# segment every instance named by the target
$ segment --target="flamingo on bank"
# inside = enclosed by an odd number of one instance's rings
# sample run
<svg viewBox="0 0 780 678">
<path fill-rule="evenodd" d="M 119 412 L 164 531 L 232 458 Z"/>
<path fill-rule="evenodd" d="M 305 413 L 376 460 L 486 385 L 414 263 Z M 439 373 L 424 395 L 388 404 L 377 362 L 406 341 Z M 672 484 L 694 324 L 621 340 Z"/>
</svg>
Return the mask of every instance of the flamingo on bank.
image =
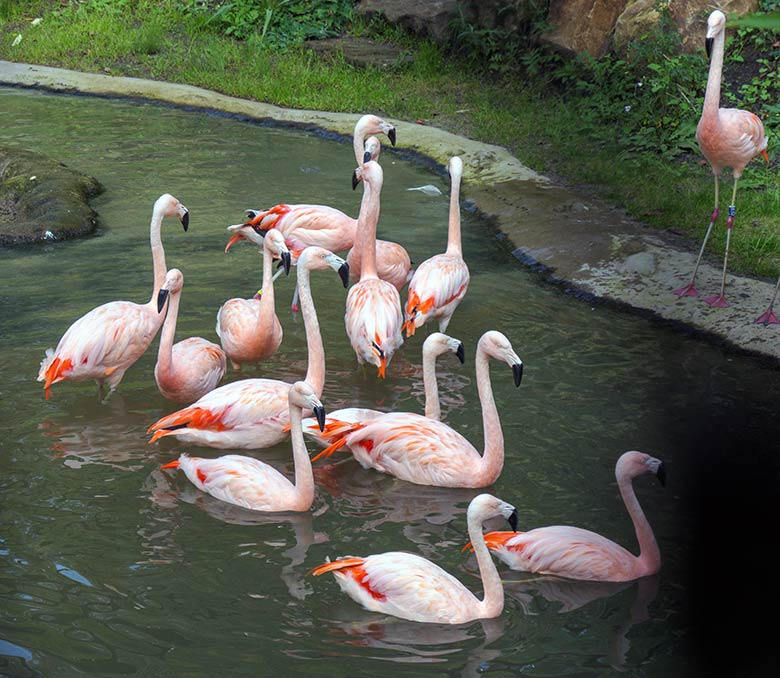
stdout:
<svg viewBox="0 0 780 678">
<path fill-rule="evenodd" d="M 226 253 L 237 240 L 246 239 L 262 245 L 263 261 L 262 292 L 259 298 L 255 297 L 250 299 L 234 298 L 227 300 L 220 308 L 217 314 L 216 332 L 220 339 L 223 349 L 229 358 L 234 369 L 240 369 L 241 364 L 259 362 L 274 354 L 280 346 L 283 336 L 283 330 L 275 311 L 273 263 L 274 256 L 281 259 L 284 273 L 289 273 L 291 262 L 291 256 L 282 234 L 277 231 L 269 232 L 266 238 L 262 238 L 250 227 L 239 226 L 231 228 L 234 232 L 225 249 Z"/>
<path fill-rule="evenodd" d="M 465 352 L 462 342 L 439 332 L 428 335 L 423 345 L 422 358 L 425 399 L 425 416 L 439 421 L 441 412 L 436 375 L 436 359 L 445 352 L 454 352 L 463 365 Z M 366 422 L 386 413 L 374 409 L 351 407 L 333 411 L 326 420 L 324 428 L 320 428 L 313 418 L 304 419 L 303 424 L 305 434 L 323 447 L 328 447 L 334 434 L 359 422 Z"/>
<path fill-rule="evenodd" d="M 168 271 L 166 278 L 158 294 L 158 310 L 161 314 L 167 299 L 168 308 L 161 335 L 157 361 L 154 373 L 158 388 L 164 397 L 175 402 L 187 402 L 201 397 L 215 388 L 222 379 L 226 371 L 226 355 L 220 346 L 201 337 L 190 337 L 174 344 L 174 340 L 184 276 L 180 270 L 175 268 Z"/>
<path fill-rule="evenodd" d="M 767 309 L 755 322 L 757 324 L 762 324 L 767 327 L 770 324 L 780 324 L 780 320 L 773 311 L 773 307 L 780 289 L 780 276 L 778 278 L 775 289 Z"/>
<path fill-rule="evenodd" d="M 412 276 L 412 262 L 406 249 L 398 243 L 376 238 L 375 244 L 377 276 L 382 280 L 389 282 L 400 292 L 409 282 Z M 347 254 L 347 261 L 350 267 L 350 274 L 353 281 L 359 280 L 361 271 L 362 246 L 362 231 L 358 230 L 354 245 Z M 371 136 L 365 141 L 363 158 L 356 158 L 359 166 L 370 160 L 377 160 L 381 149 L 381 144 L 376 136 Z M 357 187 L 359 181 L 359 174 L 356 168 L 353 174 L 353 189 Z"/>
<path fill-rule="evenodd" d="M 469 537 L 474 546 L 485 596 L 480 600 L 457 579 L 431 561 L 415 554 L 400 552 L 390 552 L 362 557 L 347 556 L 314 568 L 311 573 L 317 576 L 332 571 L 341 589 L 354 600 L 368 610 L 419 622 L 459 624 L 482 618 L 493 618 L 500 615 L 504 606 L 504 591 L 497 569 L 483 538 L 482 525 L 486 520 L 501 516 L 507 519 L 513 530 L 517 523 L 517 512 L 513 506 L 489 494 L 480 494 L 470 502 L 467 513 L 467 526 Z"/>
<path fill-rule="evenodd" d="M 463 170 L 463 164 L 460 157 L 454 156 L 449 160 L 448 169 L 451 180 L 451 189 L 449 213 L 448 240 L 446 252 L 432 257 L 422 262 L 416 270 L 409 284 L 405 314 L 405 327 L 407 339 L 429 319 L 439 319 L 439 332 L 445 332 L 453 314 L 465 295 L 470 281 L 469 269 L 463 258 L 461 243 L 461 225 L 459 199 L 459 191 Z"/>
<path fill-rule="evenodd" d="M 726 16 L 717 9 L 709 15 L 706 36 L 707 53 L 711 60 L 702 114 L 697 127 L 696 136 L 701 151 L 712 168 L 715 181 L 715 206 L 689 284 L 673 291 L 680 296 L 698 296 L 695 280 L 707 241 L 719 214 L 719 178 L 723 167 L 731 167 L 734 181 L 731 202 L 728 208 L 727 233 L 720 294 L 703 299 L 712 307 L 725 307 L 729 305 L 724 296 L 729 245 L 736 211 L 735 199 L 738 181 L 747 163 L 760 154 L 768 161 L 767 140 L 762 122 L 756 115 L 745 110 L 719 107 L 721 79 L 724 53 Z"/>
<path fill-rule="evenodd" d="M 572 526 L 556 526 L 537 528 L 527 532 L 495 532 L 485 535 L 484 539 L 488 547 L 513 570 L 561 576 L 573 579 L 616 582 L 629 581 L 657 573 L 661 565 L 660 551 L 652 530 L 639 504 L 632 483 L 633 479 L 645 473 L 653 473 L 663 485 L 665 481 L 665 466 L 660 460 L 638 451 L 628 451 L 618 459 L 615 472 L 620 492 L 634 526 L 641 553 L 637 557 L 614 542 L 594 532 Z"/>
<path fill-rule="evenodd" d="M 346 332 L 360 364 L 369 363 L 377 366 L 379 378 L 385 378 L 386 368 L 395 352 L 403 342 L 401 331 L 402 317 L 400 296 L 397 289 L 391 284 L 378 278 L 376 269 L 375 246 L 376 232 L 380 206 L 380 196 L 383 178 L 381 166 L 375 161 L 369 161 L 360 167 L 358 172 L 364 184 L 364 189 L 359 216 L 359 230 L 365 231 L 362 235 L 362 268 L 360 280 L 351 287 L 347 297 L 345 318 Z"/>
<path fill-rule="evenodd" d="M 152 296 L 146 304 L 123 301 L 108 302 L 93 309 L 73 323 L 59 341 L 56 350 L 48 349 L 41 364 L 37 380 L 44 381 L 46 400 L 50 397 L 52 385 L 64 380 L 76 382 L 94 378 L 98 386 L 98 395 L 105 403 L 117 388 L 127 369 L 141 357 L 161 327 L 164 317 L 157 310 L 158 293 L 165 279 L 167 270 L 160 232 L 163 218 L 167 216 L 177 216 L 186 232 L 189 221 L 189 211 L 173 195 L 163 194 L 154 203 L 150 232 L 154 280 Z M 103 399 L 104 384 L 108 386 L 108 392 Z"/>
<path fill-rule="evenodd" d="M 345 445 L 361 465 L 416 484 L 449 487 L 480 488 L 490 485 L 496 481 L 502 471 L 504 462 L 504 440 L 499 417 L 492 392 L 488 362 L 490 358 L 501 360 L 512 367 L 515 385 L 519 386 L 522 378 L 523 364 L 504 335 L 496 331 L 487 331 L 479 340 L 476 357 L 476 377 L 482 412 L 485 447 L 482 456 L 467 439 L 444 423 L 414 413 L 389 413 L 365 422 L 357 422 L 349 426 L 342 426 L 331 438 L 331 445 L 314 457 L 312 461 L 329 456 Z"/>
<path fill-rule="evenodd" d="M 311 464 L 303 438 L 301 421 L 303 409 L 313 411 L 319 424 L 324 426 L 325 410 L 310 384 L 300 381 L 293 384 L 288 390 L 289 417 L 291 428 L 291 440 L 295 472 L 295 484 L 275 469 L 264 462 L 242 455 L 227 455 L 214 459 L 198 458 L 183 454 L 176 460 L 162 466 L 163 469 L 181 468 L 189 480 L 199 489 L 222 501 L 252 510 L 271 512 L 292 511 L 301 512 L 309 510 L 313 502 L 315 489 Z"/>
<path fill-rule="evenodd" d="M 153 434 L 149 442 L 154 442 L 165 436 L 174 436 L 184 442 L 219 448 L 256 449 L 268 447 L 283 441 L 288 434 L 284 427 L 289 424 L 288 401 L 289 383 L 278 380 L 257 378 L 240 380 L 217 388 L 189 406 L 162 418 L 150 426 L 147 432 Z M 348 269 L 345 261 L 324 248 L 308 247 L 300 256 L 298 266 L 298 279 L 300 287 L 301 307 L 308 347 L 308 366 L 305 380 L 320 398 L 324 384 L 325 368 L 325 354 L 310 285 L 310 271 L 331 268 L 337 271 L 344 285 L 348 282 Z"/>
</svg>

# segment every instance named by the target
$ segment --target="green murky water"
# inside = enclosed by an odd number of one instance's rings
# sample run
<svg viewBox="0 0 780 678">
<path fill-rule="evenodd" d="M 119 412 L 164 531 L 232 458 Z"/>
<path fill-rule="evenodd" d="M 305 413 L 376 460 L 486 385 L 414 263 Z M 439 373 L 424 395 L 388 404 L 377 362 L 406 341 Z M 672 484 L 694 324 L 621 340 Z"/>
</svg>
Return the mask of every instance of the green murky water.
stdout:
<svg viewBox="0 0 780 678">
<path fill-rule="evenodd" d="M 637 583 L 608 587 L 523 576 L 500 565 L 508 596 L 501 618 L 452 628 L 409 623 L 366 612 L 340 592 L 333 578 L 306 574 L 327 557 L 407 549 L 431 558 L 479 592 L 475 560 L 459 550 L 465 542 L 465 509 L 474 492 L 415 487 L 366 470 L 349 460 L 316 468 L 317 494 L 312 512 L 298 516 L 262 516 L 216 501 L 158 467 L 186 449 L 206 457 L 222 453 L 166 441 L 151 447 L 144 430 L 161 415 L 177 409 L 158 394 L 153 376 L 157 344 L 128 372 L 111 404 L 99 405 L 92 383 L 59 384 L 48 403 L 36 378 L 40 359 L 77 317 L 105 300 L 148 300 L 152 285 L 148 227 L 153 201 L 169 191 L 190 208 L 190 231 L 184 234 L 174 219 L 162 227 L 168 263 L 186 274 L 177 338 L 198 334 L 213 340 L 216 310 L 227 297 L 251 295 L 260 284 L 260 258 L 252 246 L 223 253 L 227 225 L 241 220 L 244 209 L 282 202 L 326 203 L 356 216 L 361 194 L 348 188 L 353 162 L 349 144 L 305 130 L 266 126 L 148 104 L 5 89 L 0 91 L 0 143 L 45 153 L 101 180 L 107 191 L 92 203 L 102 220 L 96 237 L 0 251 L 4 284 L 0 292 L 0 498 L 0 673 L 14 676 L 127 675 L 149 676 L 297 675 L 564 675 L 690 675 L 708 665 L 708 633 L 737 614 L 734 585 L 743 568 L 719 551 L 709 555 L 709 537 L 721 540 L 763 505 L 765 488 L 775 488 L 779 390 L 776 369 L 633 316 L 573 299 L 516 263 L 506 242 L 464 202 L 464 251 L 472 273 L 471 287 L 448 329 L 466 345 L 466 365 L 446 355 L 439 364 L 444 419 L 481 447 L 482 437 L 473 361 L 477 339 L 488 328 L 504 331 L 525 363 L 524 384 L 515 390 L 509 368 L 493 366 L 493 384 L 507 442 L 507 465 L 491 492 L 518 506 L 521 528 L 566 523 L 597 530 L 635 550 L 635 537 L 614 483 L 614 461 L 626 449 L 640 449 L 666 460 L 670 478 L 665 490 L 646 477 L 637 482 L 638 495 L 658 537 L 664 563 L 659 576 Z M 420 351 L 424 332 L 409 340 L 393 360 L 385 383 L 359 370 L 343 329 L 344 291 L 335 274 L 312 275 L 327 357 L 325 408 L 360 406 L 422 411 Z M 380 237 L 402 241 L 417 263 L 440 250 L 446 241 L 448 183 L 444 175 L 385 150 Z M 306 373 L 303 323 L 289 312 L 293 277 L 276 286 L 285 339 L 278 354 L 259 367 L 228 373 L 227 381 L 255 375 L 294 380 Z M 282 445 L 253 454 L 291 473 L 290 448 Z M 432 198 L 406 188 L 434 183 L 444 194 Z M 757 492 L 745 490 L 763 471 Z M 739 623 L 750 630 L 755 614 Z"/>
</svg>

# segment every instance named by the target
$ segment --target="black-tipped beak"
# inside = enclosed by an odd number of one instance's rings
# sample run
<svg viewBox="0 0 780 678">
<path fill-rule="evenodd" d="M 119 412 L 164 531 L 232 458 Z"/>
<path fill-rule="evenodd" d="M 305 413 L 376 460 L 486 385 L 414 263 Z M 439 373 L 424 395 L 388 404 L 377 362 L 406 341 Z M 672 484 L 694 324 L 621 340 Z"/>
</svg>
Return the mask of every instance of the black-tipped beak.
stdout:
<svg viewBox="0 0 780 678">
<path fill-rule="evenodd" d="M 664 463 L 661 463 L 657 471 L 657 477 L 661 485 L 665 487 L 666 481 L 666 467 Z"/>
<path fill-rule="evenodd" d="M 256 218 L 259 213 L 259 211 L 252 209 L 247 209 L 244 214 L 247 221 L 250 221 Z"/>
<path fill-rule="evenodd" d="M 396 132 L 395 128 L 392 128 L 388 131 L 387 135 L 393 146 L 395 146 L 396 142 Z"/>
<path fill-rule="evenodd" d="M 465 362 L 465 352 L 464 345 L 460 342 L 456 351 L 456 355 L 461 363 L 462 364 L 466 363 Z"/>
<path fill-rule="evenodd" d="M 291 256 L 290 252 L 282 252 L 280 256 L 281 256 L 281 264 L 284 269 L 285 275 L 289 275 L 290 270 L 291 266 Z"/>
<path fill-rule="evenodd" d="M 711 58 L 712 51 L 714 40 L 714 38 L 705 38 L 705 47 L 708 58 Z"/>
<path fill-rule="evenodd" d="M 324 407 L 321 405 L 313 407 L 313 411 L 315 416 L 317 420 L 320 431 L 323 432 L 325 427 L 326 413 Z"/>
<path fill-rule="evenodd" d="M 512 529 L 512 531 L 517 532 L 518 518 L 517 510 L 515 509 L 512 513 L 507 520 L 509 524 Z"/>
<path fill-rule="evenodd" d="M 267 233 L 267 229 L 263 229 L 260 227 L 255 225 L 247 224 L 245 224 L 251 226 L 252 229 L 260 236 L 264 238 L 265 237 Z"/>
<path fill-rule="evenodd" d="M 513 364 L 512 367 L 513 374 L 515 386 L 517 387 L 521 384 L 523 372 L 523 367 L 522 363 L 518 364 Z"/>
<path fill-rule="evenodd" d="M 370 161 L 371 159 L 371 154 L 369 151 L 365 151 L 363 157 L 363 162 L 364 164 Z"/>
<path fill-rule="evenodd" d="M 352 187 L 353 191 L 355 190 L 360 182 L 360 178 L 359 180 L 357 173 L 357 170 L 353 170 L 352 177 Z"/>
<path fill-rule="evenodd" d="M 348 288 L 349 278 L 349 266 L 345 261 L 340 267 L 338 271 L 340 277 L 342 281 L 344 288 Z"/>
<path fill-rule="evenodd" d="M 157 303 L 158 313 L 161 313 L 169 294 L 169 290 L 162 288 L 158 291 L 158 296 Z"/>
<path fill-rule="evenodd" d="M 189 212 L 185 211 L 183 215 L 180 218 L 183 228 L 183 229 L 186 233 L 188 231 L 189 221 Z"/>
</svg>

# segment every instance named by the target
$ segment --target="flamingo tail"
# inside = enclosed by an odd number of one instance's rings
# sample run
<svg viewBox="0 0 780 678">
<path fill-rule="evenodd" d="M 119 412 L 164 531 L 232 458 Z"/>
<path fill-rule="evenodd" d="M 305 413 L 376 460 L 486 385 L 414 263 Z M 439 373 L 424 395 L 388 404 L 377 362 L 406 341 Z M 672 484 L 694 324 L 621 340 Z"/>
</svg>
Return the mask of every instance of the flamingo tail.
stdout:
<svg viewBox="0 0 780 678">
<path fill-rule="evenodd" d="M 332 443 L 310 460 L 314 462 L 324 457 L 329 457 L 335 452 L 346 445 L 348 435 L 365 427 L 364 423 L 357 422 L 352 424 L 336 420 L 332 422 L 326 422 L 325 430 L 322 436 Z"/>
<path fill-rule="evenodd" d="M 506 545 L 509 540 L 523 533 L 522 532 L 502 531 L 496 531 L 484 535 L 485 542 L 489 549 L 494 550 Z M 473 546 L 471 540 L 463 547 L 462 552 L 469 550 L 473 552 Z"/>
</svg>

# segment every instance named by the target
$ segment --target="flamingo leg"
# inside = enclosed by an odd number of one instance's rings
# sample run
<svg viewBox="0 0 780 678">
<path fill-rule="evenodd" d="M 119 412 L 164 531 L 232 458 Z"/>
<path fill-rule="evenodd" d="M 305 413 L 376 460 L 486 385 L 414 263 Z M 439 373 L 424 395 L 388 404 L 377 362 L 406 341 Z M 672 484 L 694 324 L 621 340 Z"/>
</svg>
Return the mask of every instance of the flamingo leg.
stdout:
<svg viewBox="0 0 780 678">
<path fill-rule="evenodd" d="M 713 307 L 722 308 L 730 306 L 724 295 L 726 280 L 727 265 L 730 241 L 736 209 L 735 202 L 736 193 L 739 176 L 735 174 L 731 204 L 729 205 L 728 210 L 729 214 L 727 222 L 727 234 L 722 275 L 721 289 L 719 295 L 709 297 L 704 299 L 705 303 Z"/>
<path fill-rule="evenodd" d="M 297 282 L 295 287 L 294 294 L 291 306 L 291 311 L 296 314 L 299 310 L 298 300 L 299 296 L 299 292 Z"/>
<path fill-rule="evenodd" d="M 708 239 L 719 214 L 718 204 L 719 200 L 719 178 L 717 174 L 715 176 L 715 206 L 711 216 L 711 220 L 702 243 L 690 281 L 687 285 L 672 291 L 679 296 L 688 296 L 697 297 L 699 294 L 695 286 L 695 280 Z"/>
<path fill-rule="evenodd" d="M 757 324 L 762 324 L 767 327 L 770 324 L 780 324 L 780 320 L 773 311 L 773 307 L 778 294 L 778 290 L 780 290 L 780 276 L 778 279 L 774 292 L 767 310 L 754 322 Z"/>
</svg>

